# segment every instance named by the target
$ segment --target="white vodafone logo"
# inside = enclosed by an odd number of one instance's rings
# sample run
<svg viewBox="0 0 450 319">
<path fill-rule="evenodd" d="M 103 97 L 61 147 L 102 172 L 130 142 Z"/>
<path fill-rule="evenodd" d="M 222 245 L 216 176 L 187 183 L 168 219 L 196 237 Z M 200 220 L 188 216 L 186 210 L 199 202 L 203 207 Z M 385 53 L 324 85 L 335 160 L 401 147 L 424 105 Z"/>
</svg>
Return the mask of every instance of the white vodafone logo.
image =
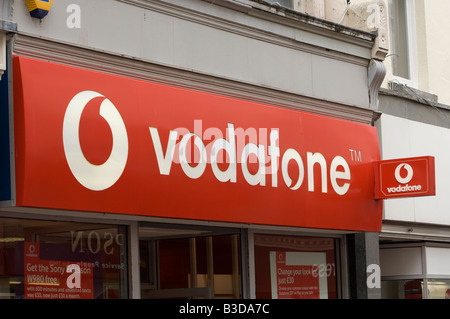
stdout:
<svg viewBox="0 0 450 319">
<path fill-rule="evenodd" d="M 81 148 L 79 136 L 79 127 L 81 116 L 88 102 L 97 97 L 105 97 L 101 94 L 94 91 L 84 91 L 75 95 L 69 103 L 64 117 L 63 128 L 63 142 L 65 154 L 70 170 L 78 181 L 85 187 L 92 190 L 97 191 L 105 190 L 115 184 L 120 177 L 124 170 L 128 159 L 128 138 L 126 128 L 122 118 L 120 114 L 112 102 L 106 98 L 102 101 L 99 114 L 104 118 L 110 127 L 113 139 L 113 144 L 111 153 L 106 161 L 100 165 L 95 165 L 89 162 L 85 157 Z"/>
<path fill-rule="evenodd" d="M 410 182 L 412 179 L 414 174 L 413 169 L 409 164 L 403 163 L 399 165 L 398 165 L 396 169 L 395 170 L 395 177 L 398 182 L 402 184 L 406 184 Z M 402 169 L 405 169 L 407 173 L 406 177 L 402 177 L 400 172 L 401 172 Z"/>
</svg>

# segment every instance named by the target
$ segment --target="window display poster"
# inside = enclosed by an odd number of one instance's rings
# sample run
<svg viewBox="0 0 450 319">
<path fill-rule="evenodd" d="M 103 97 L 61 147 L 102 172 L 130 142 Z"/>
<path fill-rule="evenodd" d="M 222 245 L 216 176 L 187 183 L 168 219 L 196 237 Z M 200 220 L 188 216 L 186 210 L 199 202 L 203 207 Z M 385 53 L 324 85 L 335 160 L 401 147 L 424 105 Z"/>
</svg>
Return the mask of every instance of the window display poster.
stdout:
<svg viewBox="0 0 450 319">
<path fill-rule="evenodd" d="M 270 258 L 271 282 L 272 299 L 328 299 L 327 282 L 327 277 L 326 272 L 320 271 L 326 263 L 326 253 L 322 252 L 290 252 L 270 251 Z"/>
<path fill-rule="evenodd" d="M 24 295 L 25 299 L 92 299 L 94 294 L 93 279 L 93 264 L 90 262 L 78 262 L 40 259 L 40 244 L 33 242 L 24 242 Z"/>
</svg>

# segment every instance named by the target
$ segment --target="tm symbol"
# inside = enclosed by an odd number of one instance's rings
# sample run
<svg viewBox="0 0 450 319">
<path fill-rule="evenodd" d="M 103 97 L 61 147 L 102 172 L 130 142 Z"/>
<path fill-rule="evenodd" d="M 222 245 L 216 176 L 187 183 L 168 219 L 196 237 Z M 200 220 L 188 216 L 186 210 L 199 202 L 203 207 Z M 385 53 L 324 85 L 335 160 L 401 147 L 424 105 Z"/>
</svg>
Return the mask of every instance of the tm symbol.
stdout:
<svg viewBox="0 0 450 319">
<path fill-rule="evenodd" d="M 350 151 L 352 161 L 362 162 L 362 155 L 361 151 L 353 149 L 349 149 L 349 153 Z"/>
</svg>

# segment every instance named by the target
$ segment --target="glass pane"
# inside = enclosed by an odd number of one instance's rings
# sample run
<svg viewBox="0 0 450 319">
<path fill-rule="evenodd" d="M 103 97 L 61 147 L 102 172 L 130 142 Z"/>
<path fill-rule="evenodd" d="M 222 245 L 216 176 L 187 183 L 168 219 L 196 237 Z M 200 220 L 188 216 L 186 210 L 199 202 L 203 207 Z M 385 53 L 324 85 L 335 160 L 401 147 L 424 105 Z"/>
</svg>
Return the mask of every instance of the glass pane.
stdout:
<svg viewBox="0 0 450 319">
<path fill-rule="evenodd" d="M 282 299 L 317 299 L 322 298 L 337 299 L 337 272 L 335 244 L 336 239 L 310 237 L 284 236 L 255 234 L 254 238 L 255 246 L 255 256 L 256 298 L 261 299 L 277 298 Z"/>
<path fill-rule="evenodd" d="M 428 280 L 428 299 L 450 299 L 450 280 L 445 280 L 432 279 Z"/>
<path fill-rule="evenodd" d="M 127 272 L 125 232 L 123 227 L 108 225 L 32 220 L 25 220 L 0 218 L 0 298 L 37 299 L 114 299 L 127 297 Z"/>
<path fill-rule="evenodd" d="M 381 281 L 381 293 L 382 299 L 423 299 L 423 281 L 419 279 L 415 280 L 403 280 Z"/>
<path fill-rule="evenodd" d="M 404 280 L 382 281 L 381 285 L 382 297 L 384 299 L 420 299 L 424 298 L 423 281 L 419 279 L 415 280 Z M 429 279 L 427 284 L 428 290 L 428 299 L 450 299 L 450 280 L 433 279 Z"/>
<path fill-rule="evenodd" d="M 200 236 L 201 231 L 192 230 L 141 227 L 140 232 L 141 262 L 141 288 L 141 295 L 143 299 L 152 298 L 241 298 L 240 250 L 239 235 L 222 235 L 212 232 L 206 232 L 210 235 Z M 152 246 L 157 247 L 151 251 L 147 248 Z M 149 265 L 156 265 L 151 269 Z"/>
<path fill-rule="evenodd" d="M 406 0 L 390 0 L 389 3 L 390 25 L 391 47 L 391 53 L 393 73 L 396 76 L 407 79 L 411 79 L 409 63 L 410 63 L 409 54 L 407 20 Z"/>
<path fill-rule="evenodd" d="M 158 244 L 158 248 L 159 280 L 159 289 L 164 289 L 189 288 L 190 262 L 190 245 L 188 237 L 183 239 L 161 240 Z"/>
</svg>

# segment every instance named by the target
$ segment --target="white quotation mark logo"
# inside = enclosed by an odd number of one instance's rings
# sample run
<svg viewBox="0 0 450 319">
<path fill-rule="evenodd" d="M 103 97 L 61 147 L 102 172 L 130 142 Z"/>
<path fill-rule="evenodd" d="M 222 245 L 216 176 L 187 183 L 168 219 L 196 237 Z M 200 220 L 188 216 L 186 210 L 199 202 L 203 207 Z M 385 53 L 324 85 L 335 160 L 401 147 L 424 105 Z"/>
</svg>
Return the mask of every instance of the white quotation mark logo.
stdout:
<svg viewBox="0 0 450 319">
<path fill-rule="evenodd" d="M 408 164 L 404 163 L 399 165 L 398 165 L 395 171 L 395 177 L 398 182 L 402 184 L 406 184 L 408 183 L 412 180 L 413 176 L 413 170 L 411 166 Z M 406 177 L 402 177 L 401 174 L 402 169 L 404 169 L 408 172 L 407 173 Z"/>
<path fill-rule="evenodd" d="M 111 153 L 106 162 L 100 165 L 95 165 L 89 162 L 83 154 L 80 143 L 79 136 L 79 126 L 82 113 L 88 102 L 97 97 L 105 97 L 101 94 L 93 91 L 83 91 L 73 97 L 68 106 L 64 117 L 63 130 L 63 141 L 66 158 L 70 169 L 77 180 L 86 188 L 97 191 L 105 190 L 115 184 L 120 177 L 124 170 L 127 162 L 128 154 L 128 141 L 127 132 L 122 117 L 116 108 L 110 100 L 105 98 L 101 104 L 99 113 L 107 122 L 111 129 L 113 140 L 113 145 Z"/>
</svg>

